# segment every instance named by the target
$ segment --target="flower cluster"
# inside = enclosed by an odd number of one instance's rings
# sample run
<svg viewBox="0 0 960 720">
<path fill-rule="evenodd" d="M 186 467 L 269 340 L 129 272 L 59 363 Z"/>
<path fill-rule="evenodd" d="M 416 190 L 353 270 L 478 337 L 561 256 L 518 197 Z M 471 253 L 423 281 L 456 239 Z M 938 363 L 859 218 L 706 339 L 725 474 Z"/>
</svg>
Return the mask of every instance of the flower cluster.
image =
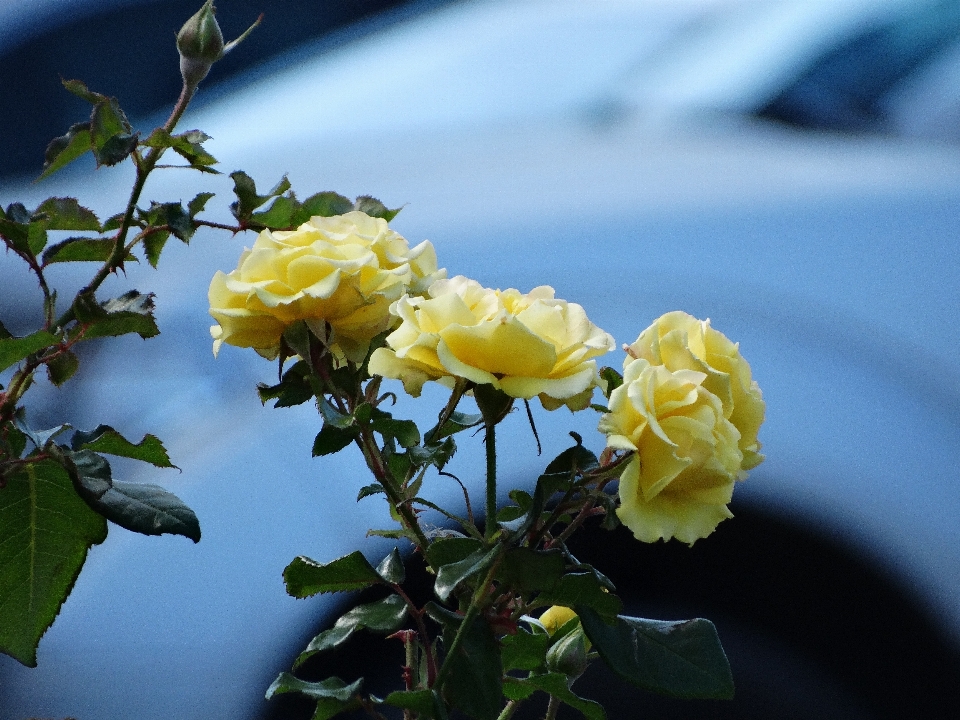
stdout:
<svg viewBox="0 0 960 720">
<path fill-rule="evenodd" d="M 277 357 L 282 332 L 297 319 L 331 326 L 331 347 L 336 354 L 358 362 L 365 357 L 371 339 L 396 323 L 389 306 L 406 293 L 422 292 L 432 281 L 445 276 L 445 270 L 438 270 L 434 247 L 426 241 L 411 249 L 404 238 L 387 227 L 387 221 L 356 211 L 333 217 L 314 217 L 294 231 L 262 231 L 251 249 L 243 251 L 237 269 L 228 274 L 217 272 L 209 288 L 210 313 L 219 323 L 211 328 L 215 354 L 223 343 L 253 348 L 268 358 Z M 318 326 L 318 335 L 327 336 Z"/>
<path fill-rule="evenodd" d="M 732 516 L 728 508 L 735 482 L 763 460 L 757 436 L 765 408 L 761 393 L 736 345 L 709 325 L 680 311 L 662 316 L 629 347 L 624 366 L 624 383 L 610 394 L 610 412 L 601 419 L 600 430 L 608 435 L 608 447 L 635 452 L 620 479 L 618 516 L 640 541 L 650 542 L 674 537 L 689 544 L 710 534 L 722 520 Z"/>
<path fill-rule="evenodd" d="M 553 289 L 544 285 L 524 294 L 515 289 L 494 290 L 460 275 L 447 280 L 429 241 L 412 248 L 381 219 L 356 211 L 336 217 L 315 217 L 294 231 L 263 231 L 231 274 L 216 273 L 209 290 L 215 353 L 222 343 L 254 348 L 264 356 L 277 357 L 282 332 L 296 320 L 305 320 L 318 337 L 325 337 L 335 357 L 362 364 L 376 335 L 393 330 L 369 356 L 368 373 L 401 381 L 409 395 L 419 396 L 427 380 L 452 386 L 459 380 L 493 387 L 514 398 L 539 398 L 545 408 L 585 409 L 601 382 L 596 359 L 614 348 L 614 339 L 588 319 L 582 306 L 556 298 Z M 690 544 L 712 532 L 730 513 L 728 507 L 735 483 L 762 461 L 758 434 L 766 406 L 739 347 L 709 325 L 681 311 L 661 316 L 626 349 L 623 383 L 609 395 L 609 410 L 598 424 L 610 448 L 634 453 L 620 477 L 618 518 L 643 542 L 674 538 Z"/>
</svg>

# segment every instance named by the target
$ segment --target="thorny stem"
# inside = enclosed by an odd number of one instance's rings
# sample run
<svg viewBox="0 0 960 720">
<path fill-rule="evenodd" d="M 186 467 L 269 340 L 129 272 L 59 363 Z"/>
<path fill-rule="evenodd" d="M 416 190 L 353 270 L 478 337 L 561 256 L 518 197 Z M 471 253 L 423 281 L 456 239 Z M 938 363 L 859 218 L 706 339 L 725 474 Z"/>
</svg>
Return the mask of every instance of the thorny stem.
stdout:
<svg viewBox="0 0 960 720">
<path fill-rule="evenodd" d="M 427 663 L 428 681 L 428 686 L 432 686 L 437 673 L 436 659 L 429 641 L 429 636 L 423 618 L 423 612 L 417 608 L 415 604 L 403 590 L 401 586 L 395 584 L 391 586 L 397 594 L 404 600 L 416 622 L 419 634 L 423 641 L 423 645 Z M 408 665 L 413 665 L 408 659 Z"/>
<path fill-rule="evenodd" d="M 591 498 L 583 507 L 578 514 L 562 532 L 555 537 L 552 544 L 563 543 L 578 529 L 587 518 L 595 514 L 594 509 L 594 502 Z"/>
<path fill-rule="evenodd" d="M 121 225 L 115 237 L 113 250 L 108 258 L 86 286 L 77 295 L 95 292 L 108 276 L 121 266 L 126 255 L 132 247 L 126 246 L 126 238 L 132 224 L 135 210 L 146 181 L 165 149 L 161 147 L 150 148 L 146 157 L 141 159 L 138 152 L 132 153 L 136 170 L 136 179 L 129 198 Z M 0 396 L 0 422 L 7 422 L 12 416 L 13 409 L 32 382 L 33 373 L 51 357 L 44 358 L 42 351 L 33 355 L 22 368 L 15 373 L 6 392 Z M 52 316 L 51 295 L 40 267 L 31 261 L 31 268 L 37 276 L 45 298 L 45 329 L 63 328 L 75 318 L 72 304 L 55 322 Z M 163 127 L 164 131 L 171 132 L 186 110 L 196 90 L 196 86 L 190 87 L 184 85 L 176 104 Z"/>
<path fill-rule="evenodd" d="M 401 515 L 408 530 L 412 532 L 421 551 L 425 551 L 429 544 L 416 515 L 410 506 L 403 498 L 383 460 L 371 430 L 365 426 L 356 441 L 362 452 L 371 471 L 384 489 L 391 503 Z"/>
<path fill-rule="evenodd" d="M 105 279 L 121 265 L 126 254 L 126 237 L 132 224 L 134 212 L 147 179 L 165 150 L 163 147 L 152 147 L 142 161 L 136 163 L 136 179 L 129 198 L 122 222 L 117 234 L 112 253 L 88 285 L 81 290 L 80 294 L 93 293 L 102 284 Z M 196 86 L 184 85 L 177 102 L 162 129 L 170 134 L 186 110 L 196 90 Z M 73 318 L 71 307 L 58 321 L 58 325 L 62 327 Z"/>
</svg>

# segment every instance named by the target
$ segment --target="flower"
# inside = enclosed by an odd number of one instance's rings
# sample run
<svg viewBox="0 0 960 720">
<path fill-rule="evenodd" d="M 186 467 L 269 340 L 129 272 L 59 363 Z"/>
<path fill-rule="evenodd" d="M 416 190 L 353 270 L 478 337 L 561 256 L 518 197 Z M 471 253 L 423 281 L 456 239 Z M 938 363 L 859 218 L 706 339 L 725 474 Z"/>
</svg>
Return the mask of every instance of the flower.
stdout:
<svg viewBox="0 0 960 720">
<path fill-rule="evenodd" d="M 251 248 L 242 252 L 237 269 L 228 274 L 216 272 L 209 289 L 210 313 L 219 323 L 211 328 L 215 355 L 223 343 L 253 348 L 269 359 L 277 356 L 282 332 L 296 320 L 305 320 L 323 337 L 323 322 L 331 327 L 330 345 L 336 354 L 358 362 L 365 357 L 371 338 L 391 328 L 397 319 L 389 311 L 390 305 L 406 293 L 419 293 L 435 279 L 445 277 L 445 270 L 438 270 L 435 250 L 427 240 L 411 249 L 404 238 L 387 227 L 386 221 L 355 210 L 340 216 L 312 218 L 294 231 L 262 231 Z"/>
<path fill-rule="evenodd" d="M 721 521 L 732 516 L 727 507 L 736 480 L 746 477 L 742 469 L 743 455 L 739 447 L 740 432 L 725 416 L 722 401 L 705 387 L 707 373 L 686 369 L 670 370 L 662 365 L 652 365 L 645 358 L 629 359 L 626 365 L 623 384 L 611 393 L 608 412 L 600 421 L 599 429 L 608 435 L 607 447 L 636 451 L 620 477 L 618 518 L 644 543 L 674 537 L 689 544 L 710 534 Z"/>
<path fill-rule="evenodd" d="M 725 417 L 736 427 L 740 434 L 739 447 L 743 454 L 743 469 L 748 470 L 760 464 L 764 457 L 759 451 L 758 431 L 764 419 L 765 406 L 760 389 L 752 378 L 750 366 L 740 353 L 738 345 L 710 326 L 710 320 L 701 321 L 684 312 L 676 311 L 665 314 L 644 330 L 633 344 L 625 348 L 629 356 L 625 361 L 625 366 L 634 358 L 643 358 L 655 365 L 663 365 L 671 371 L 682 369 L 694 370 L 707 374 L 702 386 L 719 397 L 723 405 Z"/>
<path fill-rule="evenodd" d="M 398 328 L 385 339 L 388 345 L 373 352 L 369 367 L 370 373 L 402 381 L 407 392 L 416 397 L 428 379 L 451 385 L 457 377 L 479 384 L 490 384 L 512 397 L 528 399 L 538 395 L 546 408 L 554 409 L 564 404 L 574 410 L 587 407 L 599 377 L 594 358 L 614 348 L 613 338 L 588 320 L 582 306 L 555 298 L 553 288 L 541 285 L 525 295 L 514 289 L 492 290 L 462 276 L 437 281 L 429 287 L 426 297 L 404 296 L 391 309 L 402 320 Z"/>
<path fill-rule="evenodd" d="M 545 628 L 550 636 L 554 635 L 557 631 L 569 621 L 577 616 L 573 610 L 567 607 L 554 605 L 549 608 L 540 616 L 539 621 Z"/>
</svg>

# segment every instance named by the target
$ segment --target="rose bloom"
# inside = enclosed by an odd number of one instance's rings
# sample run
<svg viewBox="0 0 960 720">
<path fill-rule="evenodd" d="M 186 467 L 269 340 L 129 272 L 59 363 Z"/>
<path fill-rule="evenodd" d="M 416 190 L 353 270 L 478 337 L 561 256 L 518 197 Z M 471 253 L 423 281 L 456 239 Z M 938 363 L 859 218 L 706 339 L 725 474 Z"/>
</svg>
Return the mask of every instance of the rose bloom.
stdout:
<svg viewBox="0 0 960 720">
<path fill-rule="evenodd" d="M 672 371 L 662 365 L 651 365 L 646 359 L 631 359 L 625 367 L 624 383 L 611 393 L 608 413 L 600 420 L 599 429 L 608 435 L 607 447 L 636 451 L 620 477 L 618 518 L 644 543 L 675 538 L 689 544 L 710 534 L 721 521 L 732 516 L 727 507 L 736 480 L 746 477 L 742 467 L 743 455 L 739 448 L 740 434 L 732 423 L 725 418 L 722 401 L 705 387 L 706 373 L 683 369 Z"/>
<path fill-rule="evenodd" d="M 219 324 L 211 328 L 215 355 L 223 343 L 253 348 L 269 359 L 278 355 L 281 335 L 294 321 L 305 320 L 324 338 L 324 322 L 332 327 L 331 346 L 336 354 L 358 362 L 365 357 L 371 338 L 389 329 L 396 320 L 389 312 L 389 306 L 407 292 L 419 293 L 434 280 L 445 277 L 445 270 L 438 270 L 434 247 L 426 241 L 411 249 L 405 239 L 388 227 L 386 221 L 355 210 L 340 216 L 312 218 L 294 231 L 262 231 L 251 248 L 243 251 L 237 269 L 228 274 L 216 272 L 209 289 L 210 313 Z"/>
<path fill-rule="evenodd" d="M 694 370 L 707 374 L 702 386 L 719 397 L 723 405 L 725 417 L 730 420 L 740 433 L 739 447 L 743 454 L 743 470 L 752 469 L 763 460 L 758 439 L 758 431 L 764 419 L 765 406 L 760 389 L 752 378 L 750 366 L 740 353 L 738 345 L 710 326 L 710 320 L 701 321 L 684 312 L 676 311 L 663 315 L 641 334 L 635 342 L 626 348 L 629 355 L 624 366 L 633 358 L 643 358 L 655 365 L 663 365 L 671 371 L 682 369 Z"/>
<path fill-rule="evenodd" d="M 451 386 L 457 377 L 479 384 L 490 384 L 512 397 L 528 399 L 538 396 L 545 407 L 552 410 L 564 404 L 573 409 L 586 408 L 599 378 L 595 358 L 614 348 L 614 338 L 589 321 L 581 306 L 554 298 L 554 289 L 541 285 L 525 295 L 514 289 L 492 290 L 462 276 L 432 283 L 425 297 L 404 296 L 391 308 L 402 322 L 386 339 L 389 347 L 377 349 L 370 358 L 369 372 L 402 381 L 407 392 L 418 397 L 425 382 L 432 379 Z"/>
</svg>

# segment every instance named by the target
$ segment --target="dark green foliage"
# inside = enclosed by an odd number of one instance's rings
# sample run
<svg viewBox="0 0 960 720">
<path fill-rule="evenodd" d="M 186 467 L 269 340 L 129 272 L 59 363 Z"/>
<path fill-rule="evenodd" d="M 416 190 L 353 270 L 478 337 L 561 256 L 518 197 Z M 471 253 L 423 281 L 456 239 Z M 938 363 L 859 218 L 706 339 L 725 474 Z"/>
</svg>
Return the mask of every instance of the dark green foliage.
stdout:
<svg viewBox="0 0 960 720">
<path fill-rule="evenodd" d="M 298 557 L 288 565 L 283 574 L 288 594 L 298 598 L 304 598 L 320 593 L 360 590 L 375 584 L 382 583 L 383 579 L 358 550 L 350 554 L 326 564 L 321 564 L 303 556 Z"/>
<path fill-rule="evenodd" d="M 291 692 L 297 692 L 317 702 L 317 708 L 312 720 L 327 720 L 341 713 L 360 707 L 359 693 L 363 683 L 362 678 L 349 685 L 335 676 L 320 682 L 308 682 L 300 680 L 289 673 L 282 673 L 268 688 L 265 696 L 268 700 L 276 695 Z"/>
<path fill-rule="evenodd" d="M 0 650 L 32 668 L 36 665 L 36 648 L 40 638 L 53 621 L 70 591 L 91 546 L 103 542 L 107 534 L 106 520 L 93 511 L 78 497 L 66 472 L 53 460 L 30 463 L 7 480 L 6 487 L 0 490 L 0 547 L 4 548 L 0 560 Z"/>
<path fill-rule="evenodd" d="M 91 508 L 113 522 L 129 530 L 146 535 L 175 534 L 185 536 L 199 543 L 201 533 L 199 522 L 194 512 L 175 495 L 156 485 L 113 481 L 110 464 L 101 456 L 88 448 L 65 454 L 65 466 L 78 492 Z"/>
<path fill-rule="evenodd" d="M 346 642 L 356 631 L 366 629 L 373 632 L 384 634 L 393 632 L 400 628 L 407 616 L 408 608 L 402 598 L 397 595 L 391 595 L 382 600 L 357 606 L 340 617 L 331 629 L 323 631 L 313 639 L 297 659 L 294 665 L 294 670 L 315 654 L 338 647 Z"/>
<path fill-rule="evenodd" d="M 431 603 L 426 607 L 432 618 L 443 625 L 443 645 L 450 650 L 458 633 L 462 635 L 458 648 L 446 657 L 445 664 L 449 664 L 449 675 L 443 686 L 443 694 L 450 704 L 476 720 L 495 720 L 499 715 L 504 703 L 503 686 L 503 668 L 499 643 L 490 625 L 481 617 L 475 617 L 461 630 L 461 623 L 465 622 L 464 618 Z"/>
<path fill-rule="evenodd" d="M 434 587 L 435 593 L 439 599 L 445 601 L 460 583 L 488 569 L 492 564 L 500 552 L 500 548 L 496 547 L 489 549 L 481 548 L 459 561 L 439 567 Z"/>
<path fill-rule="evenodd" d="M 644 689 L 679 698 L 728 699 L 733 697 L 734 689 L 731 671 L 713 624 L 703 619 L 672 622 L 620 616 L 607 621 L 589 607 L 577 607 L 576 611 L 582 622 L 586 634 L 609 667 L 624 679 Z"/>
<path fill-rule="evenodd" d="M 389 209 L 379 200 L 370 196 L 361 196 L 356 199 L 353 209 L 358 210 L 372 217 L 381 218 L 389 222 L 400 212 L 401 208 L 393 209 Z"/>
<path fill-rule="evenodd" d="M 8 337 L 0 339 L 0 372 L 33 354 L 58 343 L 58 338 L 49 332 L 41 330 L 21 338 Z"/>
<path fill-rule="evenodd" d="M 84 328 L 84 338 L 111 336 L 117 336 L 129 333 L 136 333 L 145 339 L 159 334 L 153 315 L 153 295 L 140 293 L 132 290 L 117 298 L 99 304 L 91 294 L 78 295 L 74 303 L 73 310 L 78 321 Z"/>
</svg>

